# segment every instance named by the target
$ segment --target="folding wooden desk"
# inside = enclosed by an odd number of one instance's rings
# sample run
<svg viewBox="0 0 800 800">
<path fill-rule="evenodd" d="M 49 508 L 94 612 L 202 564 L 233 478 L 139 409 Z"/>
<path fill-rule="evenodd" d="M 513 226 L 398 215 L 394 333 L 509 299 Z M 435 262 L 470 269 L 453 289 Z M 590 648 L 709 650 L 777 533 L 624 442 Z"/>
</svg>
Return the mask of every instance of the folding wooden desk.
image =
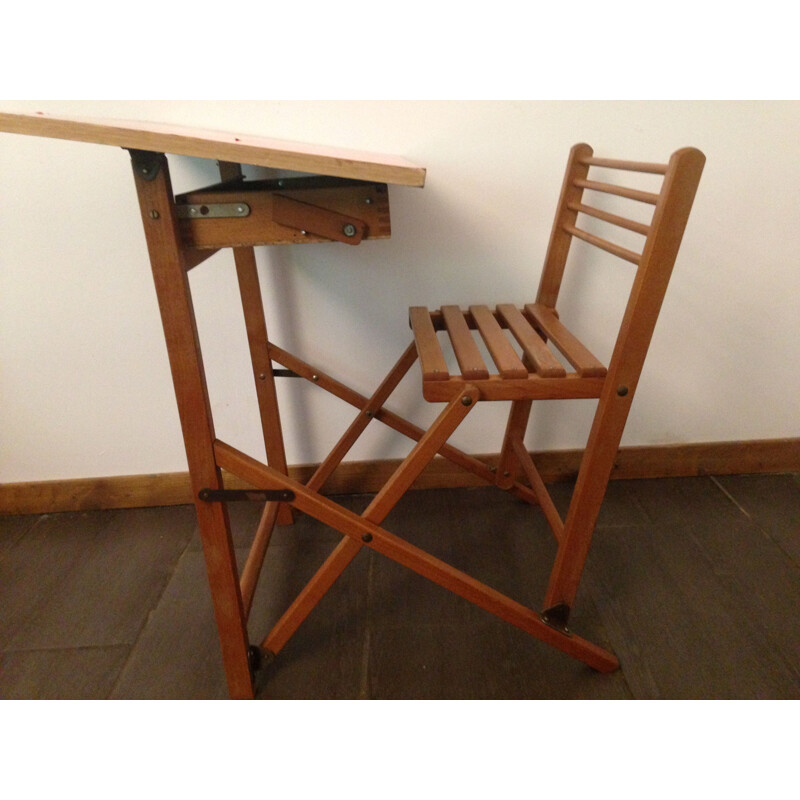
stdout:
<svg viewBox="0 0 800 800">
<path fill-rule="evenodd" d="M 399 158 L 232 134 L 143 123 L 0 113 L 0 131 L 121 147 L 129 152 L 167 345 L 230 694 L 234 699 L 253 696 L 252 673 L 261 651 L 247 642 L 246 619 L 273 524 L 291 522 L 290 492 L 278 490 L 247 493 L 267 503 L 250 556 L 240 576 L 237 572 L 225 503 L 241 494 L 224 488 L 214 430 L 187 273 L 220 248 L 233 248 L 241 295 L 269 468 L 288 473 L 275 388 L 276 375 L 300 374 L 359 407 L 370 402 L 291 355 L 269 345 L 254 251 L 254 246 L 335 241 L 354 246 L 368 238 L 388 238 L 391 234 L 388 184 L 423 187 L 426 170 Z M 167 154 L 212 159 L 220 163 L 221 183 L 176 196 L 172 192 Z M 241 164 L 304 173 L 302 177 L 248 181 L 243 178 Z"/>
</svg>

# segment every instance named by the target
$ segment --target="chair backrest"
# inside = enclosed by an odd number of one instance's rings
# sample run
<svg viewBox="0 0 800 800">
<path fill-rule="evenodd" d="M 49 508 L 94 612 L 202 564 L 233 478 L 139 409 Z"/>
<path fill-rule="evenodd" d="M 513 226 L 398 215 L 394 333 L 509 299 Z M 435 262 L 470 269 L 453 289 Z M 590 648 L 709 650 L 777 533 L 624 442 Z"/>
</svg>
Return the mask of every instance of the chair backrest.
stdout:
<svg viewBox="0 0 800 800">
<path fill-rule="evenodd" d="M 704 153 L 694 148 L 685 148 L 674 152 L 668 163 L 664 164 L 597 158 L 588 144 L 577 144 L 571 150 L 537 296 L 537 304 L 555 309 L 572 240 L 576 238 L 635 265 L 636 272 L 609 368 L 609 373 L 622 371 L 618 379 L 624 387 L 636 382 L 648 348 L 689 216 L 705 161 Z M 625 199 L 640 207 L 652 207 L 650 222 L 614 213 L 591 204 L 585 198 L 585 192 Z M 601 220 L 607 229 L 633 231 L 645 239 L 639 253 L 587 231 L 579 225 L 587 218 Z M 659 191 L 646 191 L 609 181 L 608 175 L 623 178 L 631 173 L 646 173 L 661 177 Z M 602 170 L 602 180 L 594 180 L 593 168 Z"/>
</svg>

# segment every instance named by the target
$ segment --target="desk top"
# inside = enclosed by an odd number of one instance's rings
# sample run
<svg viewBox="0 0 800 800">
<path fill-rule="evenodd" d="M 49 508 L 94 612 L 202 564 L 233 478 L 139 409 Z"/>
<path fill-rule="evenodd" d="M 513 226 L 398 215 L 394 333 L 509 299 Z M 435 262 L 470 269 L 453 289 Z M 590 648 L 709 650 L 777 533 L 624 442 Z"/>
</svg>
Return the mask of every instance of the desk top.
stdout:
<svg viewBox="0 0 800 800">
<path fill-rule="evenodd" d="M 39 112 L 32 115 L 0 112 L 0 131 L 99 144 L 224 161 L 250 165 L 400 185 L 420 187 L 424 185 L 426 171 L 403 158 L 259 137 L 146 122 L 56 117 Z"/>
</svg>

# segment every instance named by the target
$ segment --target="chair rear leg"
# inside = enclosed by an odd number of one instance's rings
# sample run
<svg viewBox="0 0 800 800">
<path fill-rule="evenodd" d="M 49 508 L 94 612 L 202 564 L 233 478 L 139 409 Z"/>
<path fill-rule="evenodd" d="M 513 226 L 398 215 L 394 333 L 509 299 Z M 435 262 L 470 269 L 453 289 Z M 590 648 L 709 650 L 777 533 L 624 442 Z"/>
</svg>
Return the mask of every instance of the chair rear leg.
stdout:
<svg viewBox="0 0 800 800">
<path fill-rule="evenodd" d="M 630 407 L 633 392 L 618 393 L 614 387 L 614 383 L 609 381 L 599 402 L 582 461 L 573 495 L 564 525 L 563 537 L 560 542 L 545 598 L 545 609 L 559 608 L 567 615 L 574 602 L 598 517 L 616 457 Z"/>
</svg>

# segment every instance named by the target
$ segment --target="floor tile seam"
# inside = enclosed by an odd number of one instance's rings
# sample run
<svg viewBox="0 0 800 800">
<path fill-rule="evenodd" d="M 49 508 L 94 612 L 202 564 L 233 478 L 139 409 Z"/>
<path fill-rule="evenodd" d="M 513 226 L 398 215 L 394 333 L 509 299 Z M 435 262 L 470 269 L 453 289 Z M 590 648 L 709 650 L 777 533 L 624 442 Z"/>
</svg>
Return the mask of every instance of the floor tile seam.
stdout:
<svg viewBox="0 0 800 800">
<path fill-rule="evenodd" d="M 373 608 L 373 602 L 375 560 L 373 551 L 370 551 L 366 579 L 364 619 L 364 637 L 361 656 L 358 699 L 372 699 L 370 676 L 370 663 L 372 652 Z"/>
<path fill-rule="evenodd" d="M 774 544 L 789 561 L 794 567 L 800 568 L 800 562 L 786 548 L 780 539 L 773 536 L 767 528 L 763 525 L 740 504 L 735 498 L 714 476 L 710 476 L 712 481 L 720 490 L 741 512 L 746 517 L 747 521 L 767 539 Z"/>
<path fill-rule="evenodd" d="M 706 551 L 701 540 L 696 537 L 693 527 L 688 526 L 688 534 L 706 561 L 709 574 L 719 588 L 716 597 L 723 599 L 722 606 L 732 619 L 739 620 L 738 628 L 744 631 L 747 638 L 755 642 L 762 641 L 768 645 L 766 651 L 774 658 L 800 683 L 800 666 L 787 657 L 785 652 L 786 648 L 779 639 L 764 626 L 753 622 L 755 616 L 741 613 L 738 602 L 738 598 L 748 593 L 748 586 L 738 579 L 735 573 L 724 567 Z"/>
<path fill-rule="evenodd" d="M 142 617 L 142 621 L 136 634 L 133 638 L 129 651 L 114 680 L 109 690 L 107 697 L 113 699 L 121 680 L 133 658 L 149 624 L 158 608 L 162 602 L 174 578 L 180 564 L 191 550 L 191 536 L 185 547 L 175 560 L 169 573 L 165 572 L 164 579 L 159 592 L 154 592 L 152 604 Z"/>
<path fill-rule="evenodd" d="M 126 649 L 130 649 L 132 645 L 128 642 L 112 642 L 112 643 L 66 646 L 50 646 L 3 649 L 0 653 L 0 657 L 7 655 L 46 653 L 82 652 Z"/>
<path fill-rule="evenodd" d="M 587 575 L 587 579 L 583 583 L 588 596 L 594 607 L 601 627 L 602 639 L 608 648 L 616 655 L 617 649 L 614 645 L 614 630 L 618 631 L 620 636 L 624 639 L 623 629 L 626 627 L 623 612 L 621 620 L 619 614 L 614 614 L 614 609 L 619 606 L 616 597 L 610 594 L 606 598 L 601 589 L 602 581 Z M 655 677 L 651 674 L 650 669 L 646 670 L 646 680 L 638 682 L 649 684 L 649 692 L 645 690 L 645 686 L 639 686 L 643 691 L 637 691 L 637 687 L 632 683 L 624 668 L 623 660 L 617 655 L 619 662 L 619 672 L 625 687 L 633 700 L 652 700 L 661 698 L 661 690 Z M 634 649 L 639 650 L 638 642 Z"/>
</svg>

